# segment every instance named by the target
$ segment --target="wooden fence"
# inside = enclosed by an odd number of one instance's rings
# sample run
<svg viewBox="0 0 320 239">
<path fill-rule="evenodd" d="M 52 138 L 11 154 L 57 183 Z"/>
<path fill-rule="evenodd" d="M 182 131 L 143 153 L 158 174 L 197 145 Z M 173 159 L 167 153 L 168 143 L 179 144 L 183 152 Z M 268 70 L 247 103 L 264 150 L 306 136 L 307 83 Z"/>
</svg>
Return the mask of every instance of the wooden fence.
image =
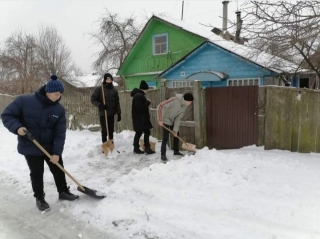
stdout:
<svg viewBox="0 0 320 239">
<path fill-rule="evenodd" d="M 6 106 L 12 102 L 16 97 L 14 96 L 2 94 L 0 94 L 0 113 L 1 115 Z"/>
<path fill-rule="evenodd" d="M 299 88 L 277 87 L 268 86 L 266 89 L 266 106 L 265 129 L 265 149 L 279 149 L 305 153 L 314 152 L 320 152 L 320 124 L 319 120 L 320 114 L 320 92 L 316 90 L 303 89 Z"/>
<path fill-rule="evenodd" d="M 296 152 L 320 152 L 320 91 L 287 87 L 265 86 L 259 88 L 259 141 L 258 145 L 264 145 L 266 149 L 281 149 Z M 154 127 L 151 132 L 155 138 L 161 139 L 162 132 L 156 121 L 156 106 L 162 101 L 178 93 L 191 92 L 195 95 L 195 100 L 192 107 L 188 108 L 181 124 L 180 135 L 187 141 L 195 144 L 200 148 L 206 145 L 206 124 L 205 119 L 206 111 L 205 92 L 200 86 L 199 82 L 195 81 L 194 87 L 188 88 L 171 88 L 163 87 L 157 90 L 151 90 L 147 93 L 147 97 L 151 100 L 150 112 L 152 121 Z M 61 103 L 66 109 L 68 119 L 75 116 L 75 120 L 70 122 L 78 122 L 78 125 L 73 125 L 74 128 L 88 128 L 94 126 L 99 130 L 99 122 L 97 108 L 90 103 L 90 94 L 74 94 L 66 92 L 62 98 Z M 123 130 L 132 130 L 131 109 L 131 105 L 132 99 L 130 95 L 131 91 L 119 92 L 122 111 L 122 121 L 116 124 L 117 133 Z M 14 100 L 15 96 L 5 95 L 0 95 L 0 115 L 6 106 Z"/>
<path fill-rule="evenodd" d="M 65 107 L 67 120 L 69 129 L 76 129 L 83 130 L 81 129 L 100 130 L 98 111 L 97 107 L 93 106 L 90 101 L 91 92 L 84 94 L 66 92 L 63 96 L 60 103 Z M 173 96 L 178 93 L 182 93 L 190 92 L 194 94 L 195 102 L 201 102 L 201 95 L 200 83 L 195 82 L 194 87 L 178 88 L 169 88 L 164 86 L 160 89 L 151 90 L 147 92 L 146 97 L 151 100 L 150 111 L 151 122 L 154 128 L 150 131 L 152 136 L 158 139 L 162 139 L 162 128 L 157 125 L 157 115 L 156 108 L 159 103 Z M 192 143 L 197 142 L 198 147 L 203 147 L 204 142 L 203 137 L 200 133 L 205 130 L 200 130 L 198 124 L 195 123 L 195 118 L 200 121 L 198 114 L 199 109 L 195 113 L 194 108 L 196 106 L 191 105 L 187 110 L 182 120 L 180 130 L 180 136 L 186 141 Z M 116 132 L 120 132 L 124 130 L 133 130 L 131 111 L 132 100 L 131 91 L 119 91 L 120 104 L 122 113 L 122 120 L 118 123 L 115 117 L 115 128 Z M 0 95 L 0 110 L 2 114 L 4 108 L 16 97 L 5 95 Z M 199 104 L 196 108 L 200 108 Z M 203 122 L 200 123 L 204 126 Z"/>
</svg>

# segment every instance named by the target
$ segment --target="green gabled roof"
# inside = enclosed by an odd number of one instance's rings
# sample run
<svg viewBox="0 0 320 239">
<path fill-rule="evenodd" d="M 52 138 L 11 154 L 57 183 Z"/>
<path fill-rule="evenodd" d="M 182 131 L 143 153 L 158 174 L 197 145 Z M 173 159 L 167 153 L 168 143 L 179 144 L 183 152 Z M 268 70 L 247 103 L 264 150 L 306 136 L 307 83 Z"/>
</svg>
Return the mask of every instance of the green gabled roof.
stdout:
<svg viewBox="0 0 320 239">
<path fill-rule="evenodd" d="M 158 16 L 153 15 L 148 21 L 142 30 L 135 42 L 131 50 L 119 68 L 117 75 L 123 75 L 128 69 L 131 65 L 131 63 L 135 58 L 140 58 L 144 56 L 149 57 L 147 56 L 152 56 L 152 49 L 148 48 L 146 50 L 146 42 L 150 41 L 150 36 L 152 36 L 156 30 L 157 24 L 160 22 L 168 26 L 172 29 L 175 29 L 174 33 L 179 34 L 179 31 L 189 35 L 189 38 L 184 37 L 184 41 L 183 43 L 188 45 L 188 52 L 203 43 L 207 39 L 203 37 L 186 30 L 178 26 L 170 21 Z M 161 71 L 163 70 L 165 69 L 161 69 Z"/>
</svg>

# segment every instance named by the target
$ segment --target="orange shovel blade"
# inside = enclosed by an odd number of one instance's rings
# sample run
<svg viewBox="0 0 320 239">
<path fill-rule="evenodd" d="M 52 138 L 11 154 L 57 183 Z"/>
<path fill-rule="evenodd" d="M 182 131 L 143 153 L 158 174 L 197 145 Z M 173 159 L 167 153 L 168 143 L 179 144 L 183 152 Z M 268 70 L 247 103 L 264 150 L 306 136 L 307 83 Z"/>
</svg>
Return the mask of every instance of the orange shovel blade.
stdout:
<svg viewBox="0 0 320 239">
<path fill-rule="evenodd" d="M 101 147 L 103 151 L 106 156 L 108 155 L 109 149 L 107 142 L 106 142 L 102 144 Z"/>
<path fill-rule="evenodd" d="M 114 150 L 114 145 L 112 141 L 113 140 L 108 140 L 106 143 L 108 147 L 111 152 Z"/>
<path fill-rule="evenodd" d="M 186 150 L 191 152 L 195 152 L 196 150 L 196 145 L 189 143 L 183 143 L 181 147 Z"/>
</svg>

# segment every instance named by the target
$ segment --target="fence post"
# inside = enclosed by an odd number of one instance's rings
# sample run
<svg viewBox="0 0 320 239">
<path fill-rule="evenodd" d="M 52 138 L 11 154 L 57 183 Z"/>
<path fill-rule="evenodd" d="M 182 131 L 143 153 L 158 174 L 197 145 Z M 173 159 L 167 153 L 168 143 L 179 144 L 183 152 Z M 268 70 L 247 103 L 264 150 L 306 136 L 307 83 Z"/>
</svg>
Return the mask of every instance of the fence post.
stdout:
<svg viewBox="0 0 320 239">
<path fill-rule="evenodd" d="M 194 130 L 195 134 L 195 140 L 197 147 L 201 147 L 200 148 L 204 147 L 204 123 L 205 117 L 202 117 L 203 106 L 202 105 L 201 85 L 201 81 L 197 80 L 196 79 L 193 83 L 193 90 L 194 100 L 193 104 L 194 110 L 194 118 L 195 126 Z"/>
<path fill-rule="evenodd" d="M 167 92 L 166 82 L 164 79 L 162 82 L 161 80 L 160 95 L 160 102 L 164 101 L 165 99 L 166 101 L 166 90 Z"/>
</svg>

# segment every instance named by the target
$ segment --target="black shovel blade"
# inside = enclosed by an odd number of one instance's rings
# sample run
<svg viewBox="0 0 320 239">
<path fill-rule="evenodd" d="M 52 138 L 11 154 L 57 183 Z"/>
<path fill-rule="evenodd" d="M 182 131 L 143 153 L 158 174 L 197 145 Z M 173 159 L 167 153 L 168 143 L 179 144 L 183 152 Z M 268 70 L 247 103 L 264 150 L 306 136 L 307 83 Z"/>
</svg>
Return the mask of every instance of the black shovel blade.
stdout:
<svg viewBox="0 0 320 239">
<path fill-rule="evenodd" d="M 78 185 L 77 190 L 92 197 L 98 199 L 102 199 L 106 197 L 107 196 L 97 193 L 97 190 L 91 189 L 84 186 L 82 186 L 85 190 L 84 192 Z"/>
</svg>

